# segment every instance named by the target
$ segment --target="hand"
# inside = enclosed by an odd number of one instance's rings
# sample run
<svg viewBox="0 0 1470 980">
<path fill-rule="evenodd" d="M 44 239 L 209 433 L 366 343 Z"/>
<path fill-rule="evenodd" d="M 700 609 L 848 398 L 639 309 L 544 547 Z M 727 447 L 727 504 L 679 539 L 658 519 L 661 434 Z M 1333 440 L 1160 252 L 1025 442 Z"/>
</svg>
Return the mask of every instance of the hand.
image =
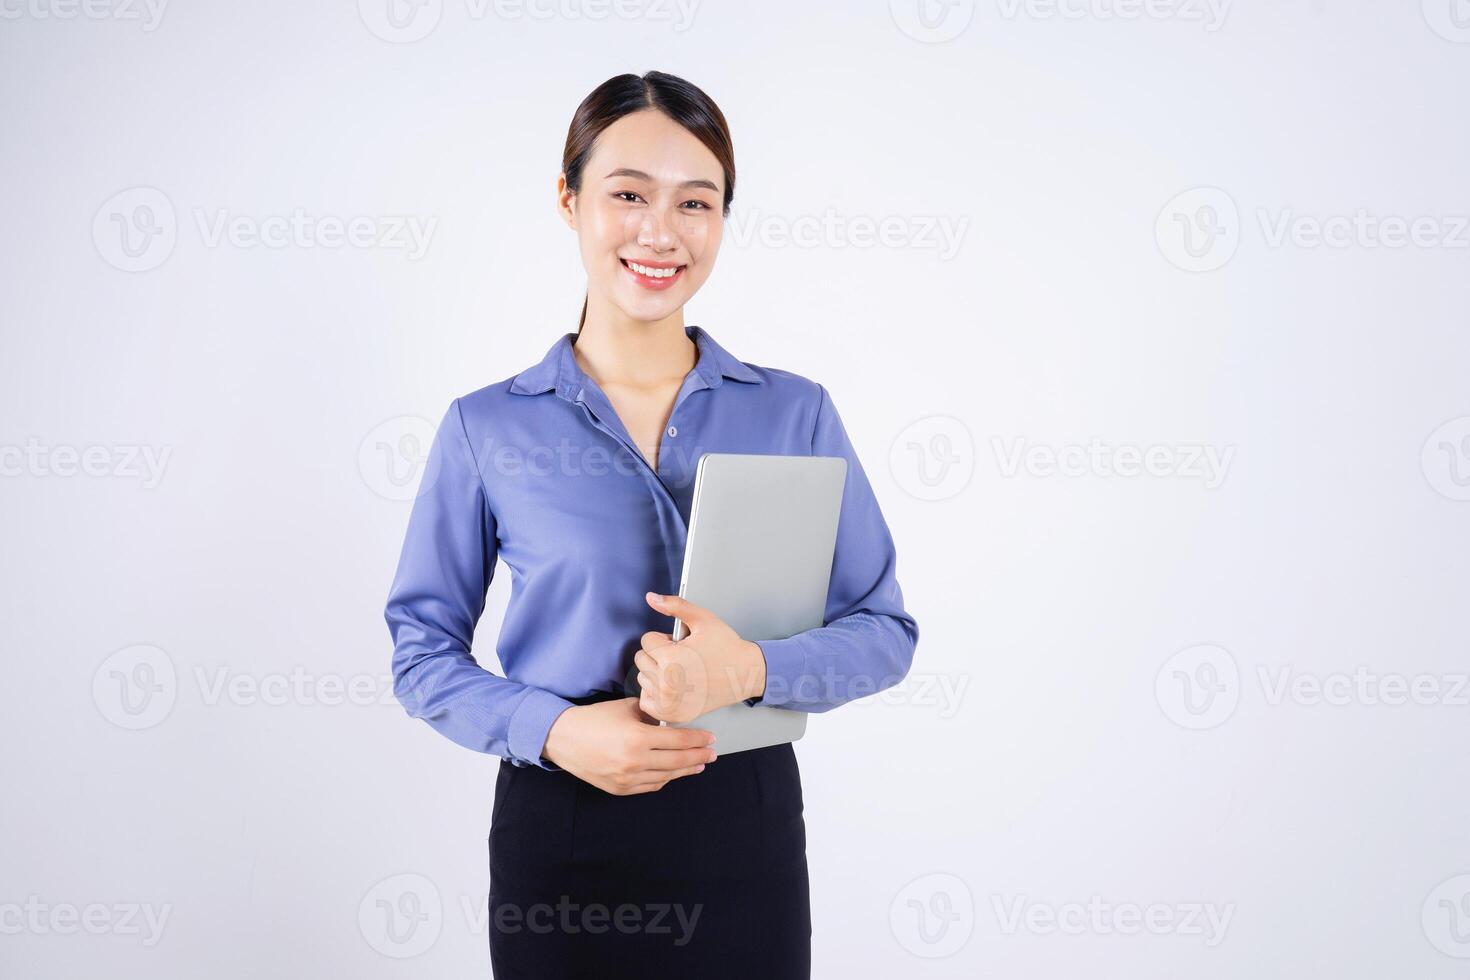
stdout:
<svg viewBox="0 0 1470 980">
<path fill-rule="evenodd" d="M 542 753 L 545 758 L 585 782 L 616 796 L 658 791 L 671 780 L 699 772 L 718 755 L 709 747 L 715 740 L 714 734 L 704 729 L 661 727 L 639 709 L 637 697 L 629 697 L 567 708 L 561 712 L 550 729 Z"/>
<path fill-rule="evenodd" d="M 652 631 L 642 634 L 640 651 L 633 657 L 641 692 L 639 704 L 644 712 L 659 720 L 674 723 L 689 722 L 707 712 L 763 694 L 766 681 L 766 666 L 763 652 L 756 643 L 743 639 L 715 614 L 680 597 L 649 593 L 645 598 L 654 609 L 682 620 L 688 632 L 685 639 L 675 642 L 671 634 Z"/>
</svg>

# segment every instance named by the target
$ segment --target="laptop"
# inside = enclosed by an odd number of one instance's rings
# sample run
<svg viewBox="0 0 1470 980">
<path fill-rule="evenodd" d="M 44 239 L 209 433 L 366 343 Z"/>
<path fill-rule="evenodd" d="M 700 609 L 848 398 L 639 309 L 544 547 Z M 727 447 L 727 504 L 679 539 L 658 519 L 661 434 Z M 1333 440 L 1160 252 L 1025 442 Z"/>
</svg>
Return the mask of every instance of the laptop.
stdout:
<svg viewBox="0 0 1470 980">
<path fill-rule="evenodd" d="M 698 461 L 679 595 L 712 611 L 746 640 L 780 639 L 823 626 L 847 467 L 843 457 L 705 453 Z M 740 703 L 717 709 L 675 726 L 713 730 L 720 755 L 799 740 L 805 731 L 808 712 L 766 705 Z M 676 618 L 672 634 L 676 641 L 688 636 L 684 623 Z"/>
</svg>

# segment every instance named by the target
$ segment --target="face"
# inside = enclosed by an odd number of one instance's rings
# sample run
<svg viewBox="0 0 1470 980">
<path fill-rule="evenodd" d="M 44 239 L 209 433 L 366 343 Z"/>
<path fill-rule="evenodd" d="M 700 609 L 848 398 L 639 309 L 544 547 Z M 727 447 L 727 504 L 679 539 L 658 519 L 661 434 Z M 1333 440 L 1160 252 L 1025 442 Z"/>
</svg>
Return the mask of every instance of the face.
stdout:
<svg viewBox="0 0 1470 980">
<path fill-rule="evenodd" d="M 601 133 L 583 170 L 581 191 L 573 195 L 566 186 L 564 174 L 558 180 L 559 212 L 577 233 L 582 259 L 587 272 L 589 294 L 614 306 L 634 321 L 659 321 L 682 308 L 709 276 L 721 242 L 724 178 L 717 158 L 693 134 L 657 110 L 643 110 L 623 117 Z"/>
</svg>

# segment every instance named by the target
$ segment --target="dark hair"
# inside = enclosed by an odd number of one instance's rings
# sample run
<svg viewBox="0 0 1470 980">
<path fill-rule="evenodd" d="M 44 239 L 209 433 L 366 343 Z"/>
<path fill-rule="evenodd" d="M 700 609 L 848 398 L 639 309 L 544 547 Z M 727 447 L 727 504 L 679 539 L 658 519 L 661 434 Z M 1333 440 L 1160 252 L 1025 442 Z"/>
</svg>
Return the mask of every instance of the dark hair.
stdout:
<svg viewBox="0 0 1470 980">
<path fill-rule="evenodd" d="M 658 71 L 649 71 L 641 77 L 630 73 L 608 79 L 591 92 L 578 107 L 570 126 L 564 150 L 562 167 L 568 188 L 575 193 L 581 190 L 583 170 L 601 133 L 620 118 L 638 111 L 656 109 L 689 131 L 712 152 L 722 167 L 725 183 L 722 216 L 728 217 L 735 184 L 735 169 L 733 145 L 725 117 L 713 100 L 695 85 L 677 76 Z M 586 297 L 577 330 L 579 335 L 587 313 Z"/>
</svg>

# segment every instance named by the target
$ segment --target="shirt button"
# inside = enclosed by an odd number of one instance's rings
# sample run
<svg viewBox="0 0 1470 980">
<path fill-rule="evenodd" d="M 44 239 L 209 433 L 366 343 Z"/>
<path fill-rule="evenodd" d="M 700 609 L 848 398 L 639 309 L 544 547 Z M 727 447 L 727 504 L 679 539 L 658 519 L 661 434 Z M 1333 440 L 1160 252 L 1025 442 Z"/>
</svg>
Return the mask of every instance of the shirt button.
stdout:
<svg viewBox="0 0 1470 980">
<path fill-rule="evenodd" d="M 667 435 L 670 437 L 676 437 L 678 433 L 677 427 L 670 425 L 667 430 Z"/>
</svg>

